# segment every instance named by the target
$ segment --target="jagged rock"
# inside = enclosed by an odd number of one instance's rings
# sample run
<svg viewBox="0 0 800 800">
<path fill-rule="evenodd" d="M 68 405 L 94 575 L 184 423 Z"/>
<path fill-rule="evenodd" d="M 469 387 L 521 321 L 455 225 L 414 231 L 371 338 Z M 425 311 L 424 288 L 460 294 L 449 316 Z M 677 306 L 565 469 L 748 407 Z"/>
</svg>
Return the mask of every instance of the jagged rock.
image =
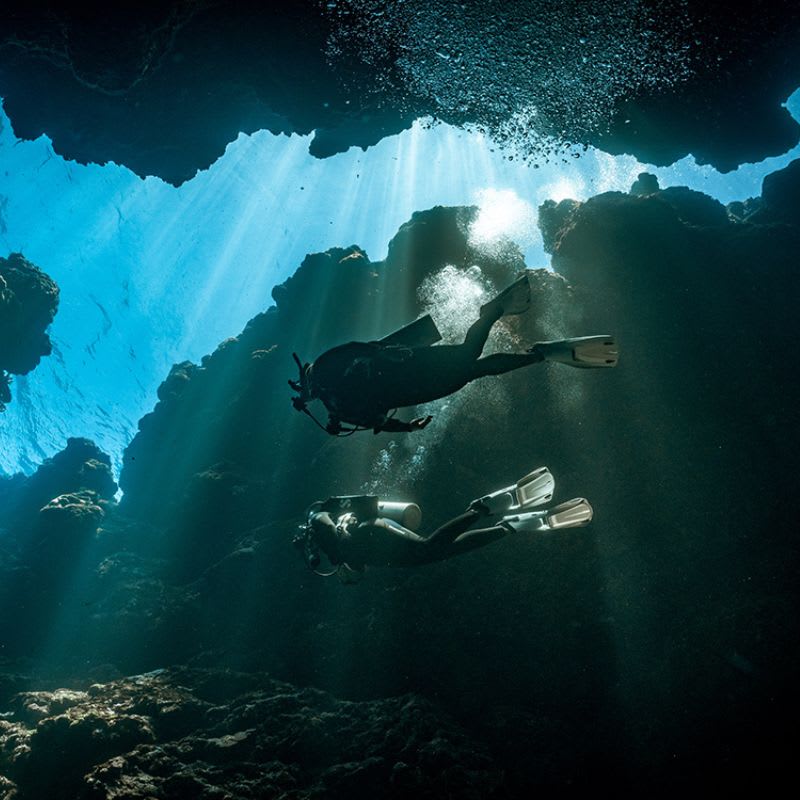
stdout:
<svg viewBox="0 0 800 800">
<path fill-rule="evenodd" d="M 760 223 L 779 223 L 795 225 L 800 217 L 800 159 L 796 159 L 783 169 L 770 174 L 764 177 L 760 207 L 746 218 L 750 221 Z"/>
<path fill-rule="evenodd" d="M 671 664 L 657 679 L 660 689 L 637 703 L 630 719 L 643 720 L 661 712 L 656 698 L 686 691 L 687 682 L 720 712 L 690 726 L 685 718 L 665 722 L 660 734 L 675 742 L 695 730 L 683 753 L 719 746 L 714 737 L 728 737 L 727 751 L 762 760 L 776 746 L 785 767 L 786 752 L 778 738 L 797 709 L 794 674 L 800 663 L 794 569 L 798 496 L 790 486 L 800 467 L 800 394 L 798 353 L 789 345 L 795 323 L 795 299 L 800 290 L 796 253 L 800 250 L 800 228 L 792 211 L 800 174 L 794 166 L 773 180 L 772 208 L 723 222 L 719 210 L 685 191 L 659 192 L 641 198 L 609 192 L 575 206 L 564 219 L 543 215 L 556 269 L 600 301 L 586 314 L 592 329 L 615 331 L 622 346 L 619 376 L 628 375 L 628 390 L 620 393 L 606 383 L 595 401 L 609 413 L 593 422 L 615 457 L 604 464 L 603 502 L 613 509 L 613 540 L 607 539 L 608 557 L 617 562 L 618 602 L 624 605 L 626 589 L 644 583 L 654 588 L 637 622 L 631 621 L 620 657 L 646 672 L 660 660 L 647 644 L 656 624 Z M 761 704 L 776 694 L 786 698 L 793 711 L 777 711 L 760 728 L 772 731 L 770 744 L 723 733 L 725 724 L 738 727 L 741 717 L 759 718 Z M 739 680 L 711 665 L 715 652 L 736 670 L 748 670 L 737 657 L 743 650 L 762 664 L 761 678 L 740 692 L 732 688 Z M 754 633 L 765 618 L 771 619 L 770 634 Z M 639 474 L 633 481 L 622 475 L 630 468 Z"/>
<path fill-rule="evenodd" d="M 59 291 L 53 280 L 19 253 L 13 253 L 7 258 L 0 258 L 0 413 L 11 399 L 9 381 L 12 374 L 25 375 L 39 364 L 42 357 L 50 354 L 52 347 L 46 331 L 55 316 L 58 307 Z"/>
<path fill-rule="evenodd" d="M 0 528 L 4 529 L 0 542 L 0 636 L 7 653 L 29 652 L 41 644 L 41 637 L 47 636 L 53 608 L 72 609 L 61 618 L 65 633 L 74 622 L 79 629 L 82 623 L 71 615 L 86 616 L 86 597 L 74 597 L 74 580 L 87 579 L 87 589 L 93 582 L 92 569 L 116 542 L 114 537 L 97 537 L 98 528 L 112 507 L 116 486 L 111 473 L 110 459 L 87 439 L 69 439 L 65 449 L 43 463 L 35 474 L 27 477 L 17 476 L 9 480 L 0 479 Z"/>
<path fill-rule="evenodd" d="M 4 776 L 0 775 L 0 797 L 3 800 L 14 800 L 18 797 L 15 784 Z"/>
<path fill-rule="evenodd" d="M 752 221 L 756 218 L 753 216 L 763 208 L 763 202 L 761 197 L 756 198 L 749 198 L 744 201 L 735 201 L 727 205 L 728 215 L 735 221 Z"/>
<path fill-rule="evenodd" d="M 354 145 L 365 147 L 407 128 L 415 118 L 430 117 L 460 125 L 475 123 L 506 139 L 512 129 L 525 147 L 541 148 L 544 139 L 556 138 L 555 153 L 567 142 L 591 143 L 612 153 L 631 152 L 644 162 L 664 165 L 690 154 L 723 170 L 785 152 L 798 141 L 798 128 L 781 104 L 800 82 L 797 41 L 800 19 L 796 4 L 783 0 L 741 8 L 735 16 L 717 4 L 648 3 L 645 15 L 638 4 L 616 3 L 599 8 L 579 5 L 557 10 L 544 3 L 492 3 L 478 15 L 470 3 L 408 2 L 399 6 L 343 0 L 338 3 L 297 0 L 280 11 L 245 0 L 231 0 L 223 4 L 173 0 L 134 10 L 124 4 L 90 16 L 55 0 L 45 0 L 32 12 L 27 3 L 9 2 L 0 24 L 0 93 L 17 135 L 28 140 L 47 133 L 58 153 L 82 163 L 116 161 L 143 176 L 155 174 L 178 185 L 212 163 L 240 132 L 315 133 L 310 152 L 322 158 Z M 525 115 L 535 102 L 536 119 Z"/>
<path fill-rule="evenodd" d="M 545 251 L 551 252 L 556 248 L 557 242 L 553 237 L 564 229 L 565 223 L 570 214 L 580 205 L 577 201 L 565 199 L 557 203 L 550 200 L 545 201 L 538 209 L 538 223 L 542 234 Z"/>
<path fill-rule="evenodd" d="M 212 798 L 224 795 L 232 800 L 290 792 L 292 797 L 342 796 L 439 797 L 446 790 L 467 798 L 485 797 L 498 790 L 502 777 L 486 750 L 436 707 L 414 695 L 360 703 L 342 701 L 317 690 L 297 688 L 262 675 L 182 669 L 156 672 L 77 690 L 27 692 L 16 697 L 11 715 L 0 721 L 0 767 L 16 783 L 20 800 L 36 797 L 65 798 Z"/>
<path fill-rule="evenodd" d="M 650 173 L 640 173 L 630 190 L 631 195 L 641 197 L 656 196 L 662 201 L 667 203 L 678 215 L 682 222 L 693 225 L 704 226 L 723 225 L 727 223 L 729 210 L 716 200 L 701 192 L 684 187 L 669 187 L 660 190 L 657 178 Z M 737 206 L 734 210 L 734 215 L 743 218 L 746 214 L 743 203 L 741 209 Z M 556 250 L 555 243 L 548 240 L 547 245 L 550 250 Z M 573 201 L 561 201 L 569 204 L 571 202 L 573 211 L 578 206 Z M 554 225 L 554 221 L 548 219 L 547 226 L 551 229 Z"/>
<path fill-rule="evenodd" d="M 113 161 L 127 166 L 141 176 L 157 175 L 177 186 L 214 162 L 241 131 L 251 133 L 261 129 L 283 134 L 317 132 L 311 150 L 320 157 L 343 151 L 352 145 L 366 147 L 411 125 L 414 113 L 382 101 L 378 74 L 367 66 L 351 63 L 347 82 L 331 68 L 325 42 L 329 27 L 316 0 L 297 0 L 279 11 L 244 0 L 231 0 L 224 5 L 173 0 L 145 7 L 114 7 L 101 14 L 83 14 L 64 4 L 45 0 L 36 11 L 8 9 L 0 23 L 0 93 L 18 136 L 31 139 L 47 131 L 58 153 L 83 163 Z M 65 99 L 75 116 L 68 125 L 59 107 Z M 28 98 L 49 96 L 48 109 Z"/>
<path fill-rule="evenodd" d="M 668 187 L 657 192 L 657 197 L 671 206 L 677 213 L 682 222 L 692 225 L 705 226 L 726 225 L 729 221 L 726 209 L 720 202 L 700 192 L 683 187 Z"/>
<path fill-rule="evenodd" d="M 41 510 L 49 506 L 45 516 L 54 519 L 49 513 L 70 505 L 67 500 L 51 505 L 51 501 L 61 496 L 76 495 L 77 499 L 72 503 L 73 519 L 80 513 L 81 517 L 91 511 L 99 520 L 104 505 L 113 500 L 118 488 L 112 474 L 110 458 L 88 439 L 78 438 L 69 438 L 65 448 L 51 458 L 45 460 L 33 475 L 27 477 L 17 476 L 10 479 L 0 478 L 0 499 L 7 498 L 7 502 L 0 505 L 0 526 L 23 528 L 31 524 Z"/>
<path fill-rule="evenodd" d="M 0 737 L 1 753 L 11 744 L 13 749 L 6 761 L 6 769 L 14 778 L 22 797 L 71 797 L 83 774 L 94 763 L 119 752 L 126 752 L 141 743 L 152 741 L 155 736 L 148 718 L 114 706 L 105 698 L 94 700 L 83 693 L 71 692 L 68 699 L 62 691 L 56 704 L 64 704 L 64 711 L 47 714 L 46 707 L 39 705 L 43 698 L 37 697 L 34 703 L 37 713 L 43 715 L 33 727 L 25 730 L 24 734 L 15 726 L 10 726 Z"/>
</svg>

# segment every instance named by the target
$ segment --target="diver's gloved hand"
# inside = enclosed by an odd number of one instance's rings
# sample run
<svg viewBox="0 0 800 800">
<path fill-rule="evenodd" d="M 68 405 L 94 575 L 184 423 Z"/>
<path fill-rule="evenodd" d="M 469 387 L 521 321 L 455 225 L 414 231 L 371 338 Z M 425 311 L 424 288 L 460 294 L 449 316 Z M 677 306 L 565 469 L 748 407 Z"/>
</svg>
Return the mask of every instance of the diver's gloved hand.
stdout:
<svg viewBox="0 0 800 800">
<path fill-rule="evenodd" d="M 426 415 L 428 416 L 413 419 L 409 422 L 410 430 L 420 430 L 425 428 L 432 420 L 432 415 Z"/>
<path fill-rule="evenodd" d="M 372 429 L 375 434 L 382 432 L 411 432 L 425 428 L 432 420 L 432 416 L 427 416 L 414 419 L 408 422 L 391 417 L 387 418 L 381 423 Z"/>
</svg>

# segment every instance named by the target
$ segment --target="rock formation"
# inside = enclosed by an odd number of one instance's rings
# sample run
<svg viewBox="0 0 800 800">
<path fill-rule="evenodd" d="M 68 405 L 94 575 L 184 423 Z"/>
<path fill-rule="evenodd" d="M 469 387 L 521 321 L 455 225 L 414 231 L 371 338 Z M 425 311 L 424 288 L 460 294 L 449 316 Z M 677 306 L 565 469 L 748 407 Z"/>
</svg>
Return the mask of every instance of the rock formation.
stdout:
<svg viewBox="0 0 800 800">
<path fill-rule="evenodd" d="M 42 357 L 50 354 L 52 347 L 46 331 L 55 316 L 58 307 L 59 291 L 55 283 L 43 272 L 18 253 L 13 253 L 7 258 L 0 258 L 0 413 L 11 400 L 9 385 L 12 375 L 25 375 L 39 364 Z"/>
<path fill-rule="evenodd" d="M 149 5 L 121 3 L 90 14 L 59 0 L 6 3 L 0 22 L 0 93 L 16 134 L 25 140 L 47 133 L 59 155 L 85 163 L 115 161 L 143 176 L 157 175 L 178 185 L 215 161 L 240 132 L 314 133 L 310 152 L 322 158 L 354 146 L 366 147 L 409 126 L 415 118 L 431 118 L 459 125 L 476 124 L 511 144 L 510 154 L 556 155 L 568 144 L 592 144 L 612 153 L 628 152 L 648 163 L 667 164 L 689 154 L 722 170 L 784 152 L 798 141 L 798 126 L 781 105 L 800 83 L 800 14 L 795 3 L 779 0 L 731 10 L 722 3 L 689 4 L 673 1 L 571 3 L 556 8 L 542 1 L 463 3 L 452 0 L 407 0 L 403 4 L 355 0 L 299 0 L 278 6 L 243 0 L 175 0 Z"/>
</svg>

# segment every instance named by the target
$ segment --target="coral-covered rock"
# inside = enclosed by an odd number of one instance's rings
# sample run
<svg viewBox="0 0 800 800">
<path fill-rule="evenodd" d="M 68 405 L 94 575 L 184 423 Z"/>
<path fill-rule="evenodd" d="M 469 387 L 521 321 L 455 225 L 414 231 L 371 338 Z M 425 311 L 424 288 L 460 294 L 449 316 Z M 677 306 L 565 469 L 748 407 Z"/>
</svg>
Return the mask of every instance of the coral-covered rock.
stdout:
<svg viewBox="0 0 800 800">
<path fill-rule="evenodd" d="M 57 530 L 61 535 L 77 530 L 95 531 L 105 516 L 105 506 L 107 501 L 102 500 L 96 492 L 89 490 L 84 490 L 77 492 L 64 494 L 50 500 L 40 511 L 40 516 L 42 527 L 47 530 Z"/>
</svg>

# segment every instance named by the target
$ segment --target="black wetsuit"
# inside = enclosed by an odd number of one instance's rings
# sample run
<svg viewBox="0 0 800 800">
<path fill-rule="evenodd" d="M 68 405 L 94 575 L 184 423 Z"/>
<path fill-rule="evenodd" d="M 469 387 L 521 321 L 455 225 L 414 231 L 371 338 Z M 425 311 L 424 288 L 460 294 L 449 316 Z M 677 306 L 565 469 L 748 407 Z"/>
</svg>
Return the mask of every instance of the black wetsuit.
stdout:
<svg viewBox="0 0 800 800">
<path fill-rule="evenodd" d="M 311 366 L 310 379 L 313 395 L 324 402 L 333 422 L 344 422 L 377 430 L 410 430 L 409 424 L 387 418 L 394 409 L 426 403 L 452 394 L 476 378 L 501 374 L 544 360 L 538 352 L 518 353 L 501 353 L 480 357 L 492 326 L 503 315 L 500 306 L 488 310 L 470 328 L 463 343 L 456 345 L 435 345 L 423 347 L 408 347 L 377 342 L 352 342 L 333 348 L 320 356 Z"/>
<path fill-rule="evenodd" d="M 361 569 L 365 566 L 410 567 L 443 560 L 496 541 L 509 533 L 509 528 L 499 524 L 486 528 L 470 530 L 471 526 L 486 515 L 483 511 L 471 509 L 444 524 L 427 537 L 423 537 L 391 520 L 378 517 L 361 522 L 353 519 L 349 524 L 335 521 L 328 512 L 323 511 L 313 514 L 310 520 L 314 539 L 333 564 L 345 563 L 353 569 Z"/>
</svg>

